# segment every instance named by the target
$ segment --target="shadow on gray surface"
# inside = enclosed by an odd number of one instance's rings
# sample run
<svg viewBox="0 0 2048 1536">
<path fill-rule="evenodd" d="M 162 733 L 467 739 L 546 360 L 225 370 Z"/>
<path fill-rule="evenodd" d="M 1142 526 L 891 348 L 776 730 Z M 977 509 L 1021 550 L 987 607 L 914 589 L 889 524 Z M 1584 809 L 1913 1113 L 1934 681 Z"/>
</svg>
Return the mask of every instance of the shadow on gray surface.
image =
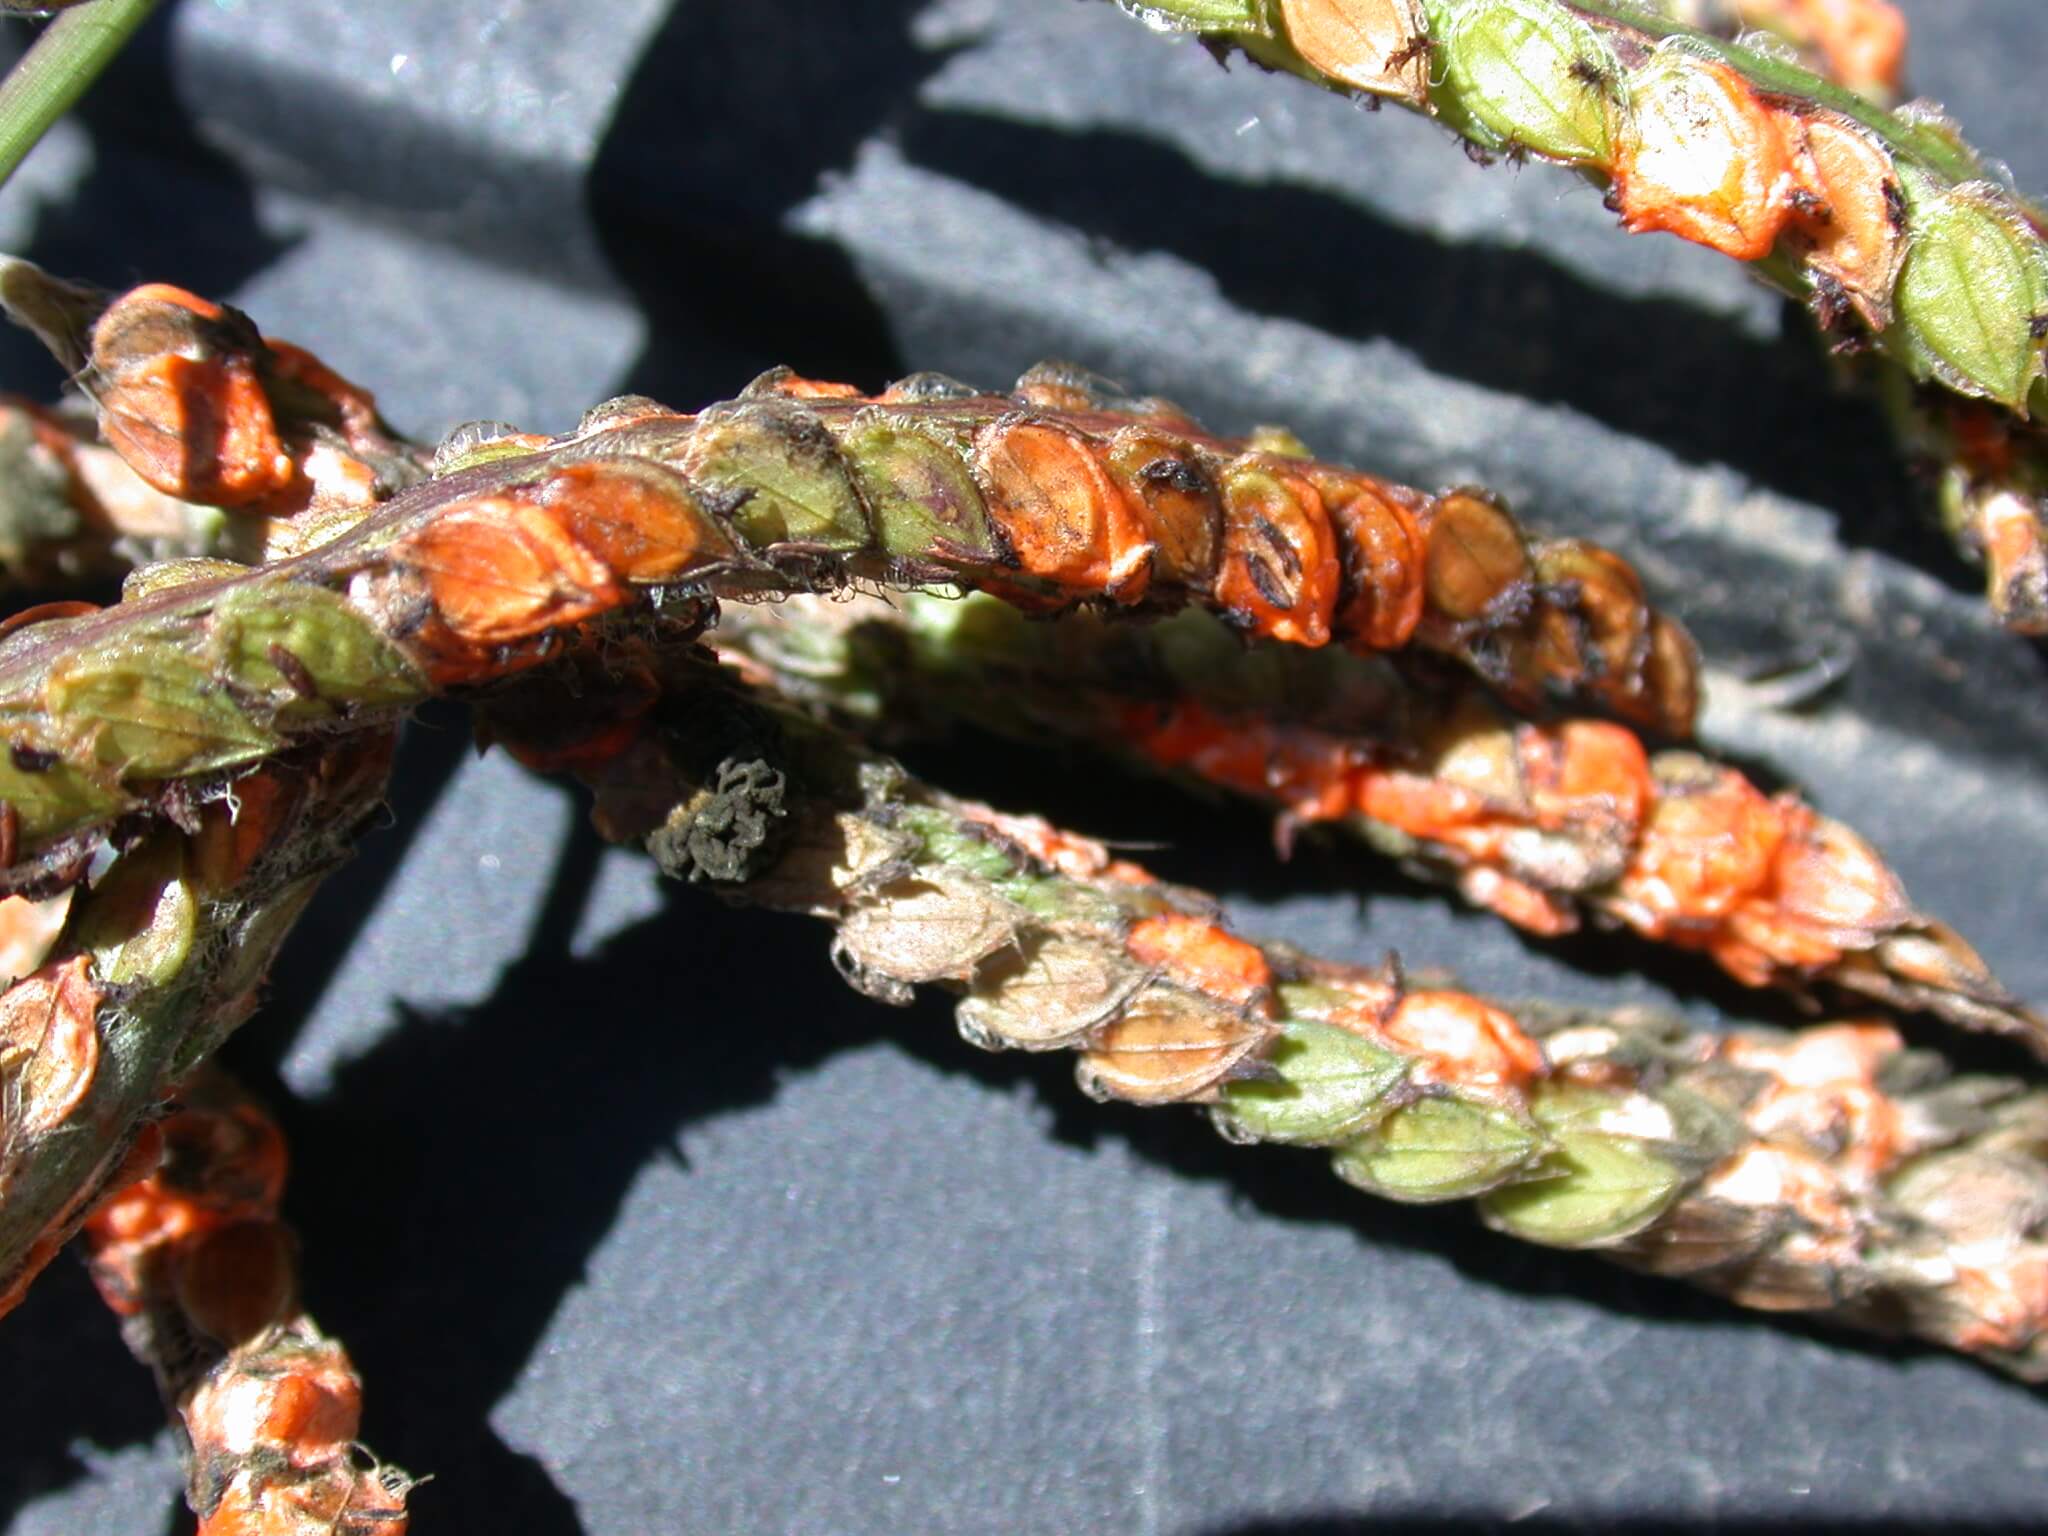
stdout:
<svg viewBox="0 0 2048 1536">
<path fill-rule="evenodd" d="M 907 110 L 919 80 L 943 63 L 943 55 L 914 47 L 907 29 L 923 0 L 864 0 L 859 7 L 821 9 L 802 0 L 765 0 L 742 7 L 686 4 L 676 7 L 642 56 L 589 175 L 586 204 L 610 262 L 646 318 L 649 342 L 620 387 L 685 407 L 729 396 L 757 372 L 786 362 L 813 376 L 878 384 L 904 371 L 881 312 L 840 247 L 790 230 L 787 216 L 874 135 Z"/>
</svg>

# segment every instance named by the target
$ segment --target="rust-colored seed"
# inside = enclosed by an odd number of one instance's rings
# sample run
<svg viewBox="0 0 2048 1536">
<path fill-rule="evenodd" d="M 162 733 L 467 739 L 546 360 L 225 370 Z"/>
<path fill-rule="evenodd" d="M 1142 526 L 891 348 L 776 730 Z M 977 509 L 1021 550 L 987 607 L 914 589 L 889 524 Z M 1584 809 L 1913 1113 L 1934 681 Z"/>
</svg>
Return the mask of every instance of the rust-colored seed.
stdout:
<svg viewBox="0 0 2048 1536">
<path fill-rule="evenodd" d="M 197 361 L 169 354 L 103 387 L 99 402 L 103 429 L 108 441 L 153 488 L 181 499 L 223 506 L 242 506 L 282 491 L 294 479 L 294 467 L 277 434 L 267 397 L 247 360 L 235 357 Z"/>
<path fill-rule="evenodd" d="M 1742 260 L 1757 260 L 1768 254 L 1789 216 L 1793 184 L 1791 160 L 1778 115 L 1765 106 L 1738 73 L 1724 65 L 1679 54 L 1637 75 L 1633 103 L 1635 131 L 1620 135 L 1613 171 L 1622 219 L 1630 232 L 1667 231 Z"/>
<path fill-rule="evenodd" d="M 1335 630 L 1345 645 L 1357 650 L 1396 650 L 1408 644 L 1421 620 L 1425 606 L 1424 537 L 1412 513 L 1364 478 L 1332 479 L 1337 483 L 1323 485 L 1323 493 L 1343 549 L 1346 598 L 1335 619 Z"/>
<path fill-rule="evenodd" d="M 1171 913 L 1140 920 L 1129 932 L 1125 949 L 1133 958 L 1185 984 L 1241 1007 L 1256 1005 L 1266 998 L 1273 978 L 1262 950 L 1212 923 L 1183 914 Z"/>
<path fill-rule="evenodd" d="M 1107 595 L 1118 601 L 1136 601 L 1150 582 L 1152 549 L 1134 509 L 1086 443 L 1060 428 L 1031 421 L 997 423 L 984 434 L 978 446 L 978 467 L 990 493 L 990 508 L 1025 573 L 1068 592 Z"/>
<path fill-rule="evenodd" d="M 148 284 L 128 292 L 109 307 L 94 327 L 92 356 L 103 435 L 153 488 L 175 497 L 225 506 L 245 505 L 281 491 L 294 480 L 296 468 L 282 447 L 253 354 L 263 344 L 245 321 L 231 320 L 221 307 L 170 285 Z"/>
<path fill-rule="evenodd" d="M 1839 283 L 1857 311 L 1874 329 L 1882 330 L 1889 322 L 1891 296 L 1906 249 L 1905 234 L 1892 219 L 1892 197 L 1896 195 L 1896 172 L 1890 157 L 1874 136 L 1847 120 L 1825 112 L 1802 118 L 1779 114 L 1786 141 L 1800 147 L 1794 169 L 1803 187 L 1817 198 L 1823 207 L 1822 217 L 1795 215 L 1801 234 L 1812 244 L 1806 259 L 1815 270 Z"/>
<path fill-rule="evenodd" d="M 1461 992 L 1417 992 L 1404 997 L 1380 1027 L 1388 1039 L 1423 1058 L 1423 1069 L 1439 1082 L 1477 1091 L 1518 1092 L 1546 1068 L 1541 1048 L 1505 1013 Z"/>
<path fill-rule="evenodd" d="M 1294 48 L 1312 66 L 1333 79 L 1361 90 L 1396 95 L 1421 103 L 1426 97 L 1428 82 L 1428 53 L 1415 46 L 1424 33 L 1415 0 L 1281 0 L 1282 19 Z"/>
<path fill-rule="evenodd" d="M 394 563 L 423 575 L 442 624 L 460 640 L 478 646 L 506 644 L 591 616 L 621 599 L 609 571 L 572 539 L 549 513 L 514 498 L 492 496 L 442 514 L 413 533 L 394 554 Z"/>
<path fill-rule="evenodd" d="M 1154 576 L 1161 583 L 1180 586 L 1207 586 L 1215 569 L 1223 515 L 1222 500 L 1214 479 L 1187 442 L 1149 428 L 1127 427 L 1114 434 L 1103 460 L 1139 516 L 1154 547 Z"/>
<path fill-rule="evenodd" d="M 1658 798 L 1647 820 L 1633 865 L 1622 881 L 1621 889 L 1642 915 L 1636 925 L 1654 937 L 1669 931 L 1668 924 L 1695 925 L 1721 920 L 1767 883 L 1784 834 L 1783 818 L 1776 806 L 1733 770 L 1720 769 L 1708 783 L 1669 789 Z"/>
<path fill-rule="evenodd" d="M 1507 513 L 1486 497 L 1468 492 L 1452 492 L 1437 500 L 1426 528 L 1425 587 L 1430 616 L 1454 622 L 1467 622 L 1485 618 L 1494 607 L 1529 578 L 1531 571 L 1521 534 Z"/>
<path fill-rule="evenodd" d="M 1226 1077 L 1270 1032 L 1270 1026 L 1173 988 L 1153 986 L 1141 992 L 1111 1021 L 1099 1027 L 1081 1064 L 1082 1082 L 1092 1093 L 1140 1104 L 1175 1102 L 1205 1091 Z"/>
<path fill-rule="evenodd" d="M 1312 647 L 1327 643 L 1343 576 L 1329 514 L 1313 482 L 1287 461 L 1249 453 L 1231 464 L 1223 476 L 1226 513 L 1223 531 L 1223 555 L 1213 597 L 1233 619 L 1254 635 Z"/>
<path fill-rule="evenodd" d="M 535 499 L 559 521 L 568 537 L 620 580 L 643 582 L 671 581 L 731 555 L 731 544 L 698 507 L 684 480 L 669 470 L 642 460 L 577 462 L 555 473 L 539 490 Z"/>
</svg>

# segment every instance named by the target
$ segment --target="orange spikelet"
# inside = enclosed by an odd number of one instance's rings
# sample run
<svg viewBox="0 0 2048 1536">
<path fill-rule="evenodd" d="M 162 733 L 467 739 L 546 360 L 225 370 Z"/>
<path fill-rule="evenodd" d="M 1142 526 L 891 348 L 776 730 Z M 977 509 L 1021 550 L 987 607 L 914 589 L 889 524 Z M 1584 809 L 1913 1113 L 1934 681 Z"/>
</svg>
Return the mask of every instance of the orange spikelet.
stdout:
<svg viewBox="0 0 2048 1536">
<path fill-rule="evenodd" d="M 245 319 L 169 284 L 148 284 L 130 291 L 112 304 L 95 325 L 92 350 L 95 391 L 104 435 L 123 457 L 152 487 L 178 498 L 227 506 L 245 506 L 283 490 L 293 482 L 296 467 L 284 448 L 252 354 L 262 343 Z M 228 335 L 217 345 L 206 334 L 214 328 L 247 332 L 246 337 Z"/>
<path fill-rule="evenodd" d="M 1077 1077 L 1084 1090 L 1097 1097 L 1141 1104 L 1183 1102 L 1203 1096 L 1239 1070 L 1270 1035 L 1273 1026 L 1261 1019 L 1247 1018 L 1242 1012 L 1219 1007 L 1211 1000 L 1167 987 L 1148 987 L 1092 1032 L 1089 1048 L 1077 1066 Z"/>
<path fill-rule="evenodd" d="M 1327 643 L 1344 575 L 1330 518 L 1314 482 L 1286 459 L 1248 453 L 1231 464 L 1223 476 L 1226 513 L 1223 532 L 1223 557 L 1212 595 L 1229 618 L 1253 635 L 1311 647 Z"/>
<path fill-rule="evenodd" d="M 391 1487 L 375 1470 L 357 1466 L 355 1440 L 361 1420 L 360 1387 L 341 1347 L 323 1339 L 287 1339 L 240 1370 L 232 1360 L 191 1392 L 184 1407 L 194 1466 L 192 1485 L 200 1506 L 199 1536 L 402 1536 L 408 1526 L 402 1503 L 409 1484 L 401 1478 Z"/>
<path fill-rule="evenodd" d="M 1639 739 L 1626 728 L 1603 721 L 1574 719 L 1549 727 L 1524 727 L 1516 732 L 1518 757 L 1536 824 L 1549 829 L 1571 828 L 1595 820 L 1615 823 L 1632 830 L 1641 822 L 1654 793 L 1650 762 Z"/>
<path fill-rule="evenodd" d="M 553 515 L 513 496 L 489 496 L 451 510 L 425 523 L 393 552 L 393 564 L 422 576 L 440 624 L 467 646 L 505 645 L 594 615 L 624 599 L 608 568 L 569 535 Z"/>
<path fill-rule="evenodd" d="M 1520 530 L 1498 501 L 1481 492 L 1458 489 L 1425 506 L 1417 520 L 1425 541 L 1423 574 L 1428 621 L 1433 624 L 1460 624 L 1480 622 L 1521 597 L 1532 572 Z"/>
<path fill-rule="evenodd" d="M 1385 1037 L 1407 1052 L 1421 1057 L 1414 1079 L 1481 1091 L 1519 1093 L 1547 1068 L 1542 1050 L 1506 1013 L 1466 994 L 1448 991 L 1422 991 L 1406 995 L 1378 1026 Z"/>
<path fill-rule="evenodd" d="M 1128 426 L 1115 433 L 1102 460 L 1137 512 L 1153 550 L 1153 572 L 1155 581 L 1182 587 L 1206 583 L 1214 569 L 1221 540 L 1223 509 L 1218 487 L 1189 444 L 1148 426 Z"/>
<path fill-rule="evenodd" d="M 1142 597 L 1150 581 L 1154 547 L 1135 509 L 1088 443 L 1059 427 L 1030 420 L 997 421 L 977 442 L 976 466 L 990 491 L 990 510 L 1024 573 L 1068 593 L 1101 594 L 1126 604 Z"/>
<path fill-rule="evenodd" d="M 1664 783 L 1644 826 L 1636 855 L 1619 888 L 1630 923 L 1650 936 L 1684 941 L 1687 933 L 1710 929 L 1766 884 L 1786 832 L 1778 807 L 1735 771 L 1715 768 L 1693 783 Z"/>
<path fill-rule="evenodd" d="M 1272 975 L 1262 950 L 1212 923 L 1182 914 L 1171 913 L 1144 919 L 1134 925 L 1126 939 L 1126 951 L 1134 959 L 1211 996 L 1268 1011 Z"/>
<path fill-rule="evenodd" d="M 1418 103 L 1425 99 L 1429 81 L 1428 50 L 1418 46 L 1426 37 L 1415 0 L 1280 0 L 1280 11 L 1290 43 L 1307 62 L 1331 78 L 1358 89 L 1397 96 Z"/>
<path fill-rule="evenodd" d="M 1847 119 L 1823 112 L 1801 117 L 1779 113 L 1781 132 L 1798 151 L 1793 165 L 1799 184 L 1818 204 L 1812 211 L 1794 209 L 1795 228 L 1810 267 L 1821 277 L 1840 286 L 1841 297 L 1876 331 L 1890 324 L 1891 297 L 1906 250 L 1905 233 L 1898 215 L 1899 185 L 1891 157 L 1873 135 Z M 1822 290 L 1823 319 L 1829 298 Z"/>
<path fill-rule="evenodd" d="M 1344 598 L 1334 620 L 1337 634 L 1346 645 L 1359 651 L 1395 650 L 1407 645 L 1423 618 L 1426 595 L 1424 571 L 1425 540 L 1413 512 L 1377 483 L 1364 478 L 1330 475 L 1320 485 L 1333 525 L 1339 533 L 1344 558 Z"/>
<path fill-rule="evenodd" d="M 1780 117 L 1763 104 L 1742 77 L 1729 66 L 1671 51 L 1632 77 L 1633 131 L 1619 135 L 1613 169 L 1615 197 L 1625 225 L 1631 232 L 1666 231 L 1742 260 L 1757 260 L 1769 253 L 1790 214 L 1795 180 Z"/>
<path fill-rule="evenodd" d="M 1358 813 L 1422 839 L 1464 843 L 1457 835 L 1459 829 L 1478 821 L 1487 812 L 1486 798 L 1471 789 L 1430 775 L 1370 765 L 1361 770 L 1354 785 L 1354 806 Z"/>
<path fill-rule="evenodd" d="M 1840 960 L 1845 950 L 1867 948 L 1877 937 L 1912 923 L 1915 916 L 1896 877 L 1862 838 L 1786 798 L 1776 803 L 1785 829 L 1766 887 L 1728 916 L 1725 933 L 1710 946 L 1716 959 L 1734 974 L 1756 985 L 1766 984 L 1778 967 L 1815 972 Z"/>
<path fill-rule="evenodd" d="M 1553 540 L 1538 546 L 1533 561 L 1535 578 L 1557 591 L 1571 590 L 1576 600 L 1569 606 L 1549 606 L 1538 611 L 1532 659 L 1538 675 L 1561 684 L 1591 676 L 1608 705 L 1635 718 L 1657 713 L 1658 703 L 1641 680 L 1650 655 L 1652 615 L 1639 577 L 1621 557 L 1598 545 L 1578 540 Z"/>
<path fill-rule="evenodd" d="M 618 580 L 645 583 L 672 581 L 729 559 L 733 551 L 729 538 L 700 510 L 681 475 L 643 460 L 615 459 L 567 464 L 534 491 L 534 501 L 552 515 L 568 538 Z"/>
</svg>

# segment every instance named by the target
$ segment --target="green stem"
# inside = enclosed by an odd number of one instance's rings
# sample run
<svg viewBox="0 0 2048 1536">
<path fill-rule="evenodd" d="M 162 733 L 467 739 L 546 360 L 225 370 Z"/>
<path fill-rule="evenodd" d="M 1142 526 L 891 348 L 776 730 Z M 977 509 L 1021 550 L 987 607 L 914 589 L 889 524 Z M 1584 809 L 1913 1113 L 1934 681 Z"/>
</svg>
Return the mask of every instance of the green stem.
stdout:
<svg viewBox="0 0 2048 1536">
<path fill-rule="evenodd" d="M 4 185 L 46 132 L 77 100 L 153 10 L 157 0 L 100 0 L 68 10 L 55 19 L 0 85 L 0 185 Z"/>
</svg>

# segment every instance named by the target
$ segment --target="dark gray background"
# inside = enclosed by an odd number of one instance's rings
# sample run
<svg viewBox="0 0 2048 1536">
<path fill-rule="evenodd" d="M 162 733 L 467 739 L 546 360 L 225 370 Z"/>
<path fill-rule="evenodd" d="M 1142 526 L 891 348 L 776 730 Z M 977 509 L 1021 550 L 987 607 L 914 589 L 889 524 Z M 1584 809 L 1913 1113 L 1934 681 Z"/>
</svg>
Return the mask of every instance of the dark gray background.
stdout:
<svg viewBox="0 0 2048 1536">
<path fill-rule="evenodd" d="M 370 1443 L 434 1480 L 415 1499 L 421 1535 L 783 1531 L 1290 1533 L 1528 1529 L 2020 1528 L 2048 1505 L 2048 1403 L 1958 1360 L 1819 1335 L 1481 1233 L 1463 1210 L 1401 1211 L 1353 1197 L 1307 1155 L 1223 1148 L 1197 1117 L 1081 1103 L 1060 1059 L 983 1058 L 955 1038 L 944 1006 L 880 1010 L 837 984 L 816 925 L 726 912 L 587 837 L 576 797 L 472 753 L 452 712 L 412 736 L 392 827 L 318 905 L 232 1060 L 277 1099 L 299 1149 L 289 1211 L 307 1235 L 307 1296 L 368 1373 Z M 0 202 L 0 245 L 105 284 L 162 277 L 225 296 L 377 389 L 398 423 L 429 436 L 472 416 L 555 429 L 621 388 L 697 404 L 777 361 L 870 385 L 917 367 L 1000 385 L 1037 357 L 1062 354 L 1188 404 L 1225 430 L 1282 419 L 1323 451 L 1430 483 L 1483 477 L 1539 522 L 1618 543 L 1717 658 L 1710 737 L 1876 834 L 1925 905 L 1957 918 L 2018 990 L 2048 999 L 2037 915 L 2048 892 L 2048 720 L 2041 649 L 1993 631 L 1865 406 L 1831 397 L 1805 330 L 1729 264 L 1665 238 L 1621 240 L 1594 192 L 1559 172 L 1474 167 L 1429 124 L 1297 90 L 1070 0 L 357 0 L 185 0 L 168 11 Z M 1277 869 L 1255 817 L 1177 803 L 1072 760 L 963 741 L 919 759 L 948 783 L 1113 836 L 1163 841 L 1155 865 L 1224 890 L 1245 927 L 1366 960 L 1389 946 L 1504 993 L 1675 1000 L 1703 1022 L 1745 1005 L 1706 970 L 1612 942 L 1532 945 L 1354 858 L 1312 849 Z M 174 1454 L 149 1388 L 68 1260 L 0 1330 L 0 1505 L 10 1533 L 181 1531 Z M 2048 17 L 2036 0 L 1909 0 L 1920 88 L 1950 101 L 2027 189 L 2048 190 L 2038 95 Z M 1758 681 L 1823 656 L 1854 662 L 1841 686 L 1794 711 Z M 4 384 L 47 394 L 55 376 L 8 340 Z"/>
</svg>

